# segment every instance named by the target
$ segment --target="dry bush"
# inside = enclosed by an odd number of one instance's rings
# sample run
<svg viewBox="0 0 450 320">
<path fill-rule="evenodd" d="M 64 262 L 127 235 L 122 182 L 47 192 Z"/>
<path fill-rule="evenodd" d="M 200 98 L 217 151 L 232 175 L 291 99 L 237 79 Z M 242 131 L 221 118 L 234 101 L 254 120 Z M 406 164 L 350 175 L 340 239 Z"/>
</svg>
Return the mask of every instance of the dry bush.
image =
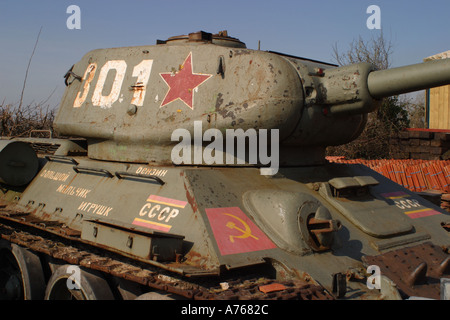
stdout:
<svg viewBox="0 0 450 320">
<path fill-rule="evenodd" d="M 360 136 L 355 140 L 345 145 L 329 147 L 327 149 L 327 155 L 332 156 L 344 156 L 349 159 L 363 158 L 364 159 L 384 159 L 390 157 L 390 139 L 393 134 L 400 131 L 405 128 L 409 127 L 410 122 L 408 113 L 406 109 L 406 101 L 397 97 L 391 97 L 383 100 L 382 106 L 375 112 L 368 114 L 368 119 L 366 127 Z"/>
<path fill-rule="evenodd" d="M 0 107 L 0 135 L 10 137 L 21 137 L 34 136 L 39 135 L 40 132 L 32 132 L 39 130 L 52 130 L 52 126 L 55 114 L 55 110 L 48 106 L 44 107 L 41 104 L 29 105 L 25 107 L 15 107 L 10 104 L 2 104 Z M 48 134 L 46 134 L 47 138 Z"/>
<path fill-rule="evenodd" d="M 47 131 L 46 136 L 52 137 L 52 126 L 55 115 L 55 109 L 47 105 L 44 107 L 45 104 L 55 92 L 56 88 L 45 101 L 32 105 L 32 104 L 24 106 L 23 101 L 28 75 L 33 57 L 35 53 L 39 40 L 40 35 L 42 31 L 42 27 L 41 27 L 37 36 L 26 70 L 21 93 L 17 107 L 11 104 L 7 104 L 3 101 L 0 105 L 0 136 L 7 137 L 16 137 L 37 136 L 32 133 L 37 133 L 38 136 L 42 136 L 43 131 Z"/>
</svg>

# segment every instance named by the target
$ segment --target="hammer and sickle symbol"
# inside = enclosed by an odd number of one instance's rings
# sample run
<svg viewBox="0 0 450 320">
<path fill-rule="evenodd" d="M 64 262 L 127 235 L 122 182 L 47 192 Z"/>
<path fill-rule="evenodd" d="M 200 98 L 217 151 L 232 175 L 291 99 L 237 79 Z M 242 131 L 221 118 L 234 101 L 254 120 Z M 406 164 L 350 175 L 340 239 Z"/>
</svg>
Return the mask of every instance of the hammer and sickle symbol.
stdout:
<svg viewBox="0 0 450 320">
<path fill-rule="evenodd" d="M 242 234 L 237 236 L 233 235 L 229 236 L 230 241 L 234 243 L 234 238 L 239 238 L 244 239 L 250 237 L 254 238 L 255 240 L 259 240 L 258 238 L 251 233 L 251 230 L 247 223 L 238 217 L 235 216 L 231 214 L 225 213 L 223 213 L 223 214 L 231 217 L 237 220 L 241 223 L 244 228 L 244 229 L 237 227 L 235 223 L 231 221 L 227 222 L 226 226 L 231 229 L 235 229 L 241 232 Z"/>
</svg>

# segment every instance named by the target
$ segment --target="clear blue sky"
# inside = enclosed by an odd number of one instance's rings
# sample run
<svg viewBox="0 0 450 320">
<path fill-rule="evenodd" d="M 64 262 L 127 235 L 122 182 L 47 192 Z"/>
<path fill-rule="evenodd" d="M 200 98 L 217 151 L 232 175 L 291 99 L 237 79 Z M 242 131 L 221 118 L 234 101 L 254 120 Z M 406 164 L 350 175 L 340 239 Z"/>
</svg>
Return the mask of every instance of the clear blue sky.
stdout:
<svg viewBox="0 0 450 320">
<path fill-rule="evenodd" d="M 64 92 L 63 74 L 88 51 L 99 48 L 155 44 L 156 40 L 202 30 L 214 33 L 223 30 L 245 42 L 250 49 L 256 49 L 260 39 L 262 50 L 272 50 L 315 59 L 332 62 L 332 47 L 335 43 L 344 52 L 352 40 L 361 36 L 365 39 L 378 36 L 380 31 L 367 29 L 366 22 L 370 15 L 365 12 L 369 5 L 378 5 L 381 9 L 381 25 L 384 35 L 394 43 L 392 61 L 393 67 L 421 62 L 424 58 L 450 49 L 450 27 L 449 22 L 450 0 L 392 0 L 388 1 L 344 0 L 339 1 L 333 0 L 314 1 L 308 0 L 190 0 L 153 0 L 143 1 L 91 0 L 49 1 L 0 0 L 0 103 L 18 103 L 27 65 L 40 28 L 42 32 L 29 72 L 24 103 L 41 102 L 55 91 L 48 103 L 53 107 L 57 105 Z M 69 30 L 65 24 L 70 15 L 65 12 L 69 5 L 78 5 L 81 10 L 81 30 Z"/>
</svg>

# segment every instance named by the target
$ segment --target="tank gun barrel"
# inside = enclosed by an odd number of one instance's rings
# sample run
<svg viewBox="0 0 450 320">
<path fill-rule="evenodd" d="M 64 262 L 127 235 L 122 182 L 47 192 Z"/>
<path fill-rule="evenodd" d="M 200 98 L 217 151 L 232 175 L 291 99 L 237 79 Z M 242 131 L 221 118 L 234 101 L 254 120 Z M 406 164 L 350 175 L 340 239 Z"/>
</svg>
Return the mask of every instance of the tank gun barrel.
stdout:
<svg viewBox="0 0 450 320">
<path fill-rule="evenodd" d="M 373 112 L 379 107 L 382 98 L 444 85 L 450 84 L 450 59 L 444 59 L 384 70 L 376 70 L 375 66 L 369 63 L 360 63 L 326 70 L 324 76 L 321 80 L 318 103 L 327 106 L 330 114 L 363 114 Z"/>
<path fill-rule="evenodd" d="M 425 89 L 445 85 L 450 83 L 450 59 L 445 59 L 441 60 L 436 60 L 407 66 L 371 72 L 368 77 L 368 88 L 371 96 L 376 99 Z"/>
</svg>

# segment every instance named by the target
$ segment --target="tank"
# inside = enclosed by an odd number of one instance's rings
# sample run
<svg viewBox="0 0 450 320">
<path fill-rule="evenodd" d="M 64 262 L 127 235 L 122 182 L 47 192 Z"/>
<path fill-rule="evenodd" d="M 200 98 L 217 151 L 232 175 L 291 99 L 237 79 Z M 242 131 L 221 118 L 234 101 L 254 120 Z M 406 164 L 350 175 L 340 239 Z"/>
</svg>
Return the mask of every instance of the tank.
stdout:
<svg viewBox="0 0 450 320">
<path fill-rule="evenodd" d="M 244 43 L 223 31 L 216 34 L 201 31 L 157 41 L 156 45 L 95 50 L 88 53 L 65 74 L 67 87 L 53 126 L 62 138 L 15 138 L 2 145 L 0 167 L 2 187 L 0 215 L 0 248 L 2 299 L 141 299 L 239 300 L 294 299 L 302 300 L 447 298 L 445 288 L 449 278 L 450 218 L 446 211 L 362 165 L 328 163 L 325 158 L 325 148 L 355 140 L 365 127 L 367 114 L 376 110 L 384 97 L 450 84 L 450 60 L 446 59 L 387 70 L 375 70 L 374 66 L 364 63 L 342 67 L 319 61 L 268 51 L 247 49 Z M 23 153 L 15 157 L 10 156 L 14 142 Z"/>
</svg>

